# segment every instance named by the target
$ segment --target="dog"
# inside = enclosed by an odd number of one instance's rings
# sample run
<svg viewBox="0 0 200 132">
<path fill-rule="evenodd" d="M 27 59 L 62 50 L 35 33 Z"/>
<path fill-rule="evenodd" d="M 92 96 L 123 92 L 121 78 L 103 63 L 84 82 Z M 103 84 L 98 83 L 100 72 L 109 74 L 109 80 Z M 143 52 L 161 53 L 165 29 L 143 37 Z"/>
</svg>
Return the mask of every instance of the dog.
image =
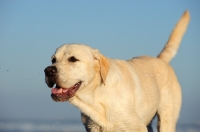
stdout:
<svg viewBox="0 0 200 132">
<path fill-rule="evenodd" d="M 98 50 L 82 44 L 66 44 L 59 47 L 51 59 L 52 63 L 53 64 L 44 69 L 46 84 L 50 87 L 52 92 L 51 96 L 54 101 L 59 102 L 63 102 L 67 101 L 79 108 L 81 112 L 81 119 L 86 128 L 86 131 L 91 132 L 146 132 L 149 130 L 146 128 L 156 114 L 158 118 L 158 131 L 163 132 L 175 132 L 177 119 L 178 119 L 182 101 L 181 96 L 181 88 L 177 78 L 173 69 L 169 64 L 170 60 L 174 57 L 177 51 L 190 20 L 190 16 L 188 11 L 185 11 L 183 15 L 176 25 L 170 36 L 168 41 L 162 51 L 156 58 L 154 57 L 145 56 L 135 57 L 129 60 L 121 60 L 108 58 L 101 54 Z"/>
</svg>

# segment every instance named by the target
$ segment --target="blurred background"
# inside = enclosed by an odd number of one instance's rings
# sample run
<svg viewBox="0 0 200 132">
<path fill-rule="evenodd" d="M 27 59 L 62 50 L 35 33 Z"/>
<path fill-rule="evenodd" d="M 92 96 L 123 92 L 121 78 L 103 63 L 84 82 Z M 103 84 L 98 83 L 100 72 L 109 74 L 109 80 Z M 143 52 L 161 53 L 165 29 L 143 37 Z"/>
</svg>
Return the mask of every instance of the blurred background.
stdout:
<svg viewBox="0 0 200 132">
<path fill-rule="evenodd" d="M 178 132 L 200 132 L 200 60 L 200 14 L 200 1 L 179 0 L 175 1 L 171 0 L 165 1 L 153 0 L 155 1 L 136 1 L 128 0 L 124 1 L 116 0 L 112 0 L 108 1 L 104 0 L 98 1 L 86 0 L 82 1 L 70 0 L 1 0 L 0 3 L 0 132 L 81 132 L 85 131 L 80 119 L 80 113 L 78 109 L 67 102 L 63 103 L 59 103 L 53 102 L 50 96 L 51 91 L 45 83 L 44 76 L 44 68 L 51 64 L 51 55 L 55 52 L 56 48 L 66 43 L 82 43 L 97 49 L 106 56 L 112 58 L 125 59 L 129 59 L 136 56 L 144 55 L 157 56 L 164 46 L 173 28 L 185 10 L 189 10 L 191 16 L 191 20 L 187 31 L 176 56 L 171 62 L 171 64 L 175 70 L 182 87 L 183 102 L 177 129 Z M 154 120 L 154 128 L 156 127 Z"/>
</svg>

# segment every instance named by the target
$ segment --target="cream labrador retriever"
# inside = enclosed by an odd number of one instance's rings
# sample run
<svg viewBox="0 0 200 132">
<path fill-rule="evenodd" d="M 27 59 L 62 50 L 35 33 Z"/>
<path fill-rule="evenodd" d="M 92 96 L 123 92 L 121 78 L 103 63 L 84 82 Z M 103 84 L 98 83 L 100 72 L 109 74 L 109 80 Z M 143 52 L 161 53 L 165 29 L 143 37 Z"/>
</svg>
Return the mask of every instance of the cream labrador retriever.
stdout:
<svg viewBox="0 0 200 132">
<path fill-rule="evenodd" d="M 104 56 L 97 50 L 84 45 L 74 44 L 66 44 L 57 49 L 55 53 L 52 57 L 52 65 L 47 67 L 45 70 L 45 79 L 48 87 L 52 88 L 52 94 L 51 95 L 54 101 L 62 102 L 67 101 L 71 103 L 80 109 L 83 123 L 85 125 L 87 132 L 147 132 L 147 126 L 155 115 L 156 113 L 158 116 L 158 130 L 161 132 L 174 132 L 176 128 L 176 123 L 178 118 L 181 105 L 181 89 L 178 81 L 173 69 L 169 64 L 170 60 L 175 56 L 180 43 L 189 22 L 190 16 L 188 11 L 186 11 L 175 27 L 167 43 L 162 51 L 157 58 L 145 56 L 137 57 L 127 60 L 123 60 L 111 59 Z"/>
</svg>

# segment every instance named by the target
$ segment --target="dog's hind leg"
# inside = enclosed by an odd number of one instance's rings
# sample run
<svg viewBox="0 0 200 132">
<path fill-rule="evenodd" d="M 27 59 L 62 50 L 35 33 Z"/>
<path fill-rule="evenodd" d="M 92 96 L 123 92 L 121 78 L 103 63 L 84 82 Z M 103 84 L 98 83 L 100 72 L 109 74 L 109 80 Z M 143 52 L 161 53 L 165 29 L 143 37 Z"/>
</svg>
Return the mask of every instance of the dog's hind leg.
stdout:
<svg viewBox="0 0 200 132">
<path fill-rule="evenodd" d="M 158 131 L 161 132 L 175 132 L 176 130 L 176 123 L 178 119 L 179 114 L 181 106 L 181 93 L 180 86 L 176 78 L 172 78 L 176 80 L 177 81 L 175 81 L 171 79 L 171 83 L 169 83 L 170 85 L 163 87 L 161 91 L 161 100 L 159 108 L 157 113 L 158 115 Z"/>
</svg>

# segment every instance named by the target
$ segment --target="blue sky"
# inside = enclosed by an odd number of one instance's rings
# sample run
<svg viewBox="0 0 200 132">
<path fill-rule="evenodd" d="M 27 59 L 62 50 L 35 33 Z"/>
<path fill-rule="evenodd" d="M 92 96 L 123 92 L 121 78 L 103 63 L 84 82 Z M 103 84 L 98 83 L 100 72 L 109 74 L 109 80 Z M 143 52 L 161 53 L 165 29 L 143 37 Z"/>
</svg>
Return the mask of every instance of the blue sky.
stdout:
<svg viewBox="0 0 200 132">
<path fill-rule="evenodd" d="M 181 84 L 183 96 L 183 103 L 181 112 L 179 122 L 200 123 L 200 68 L 200 63 L 199 59 L 200 55 L 200 14 L 199 1 L 179 0 L 175 1 L 169 0 L 164 2 L 159 0 L 151 1 L 133 1 L 129 0 L 123 1 L 109 0 L 95 1 L 87 0 L 83 1 L 69 0 L 61 0 L 57 1 L 53 0 L 0 0 L 0 89 L 0 119 L 79 119 L 80 115 L 79 110 L 68 103 L 54 103 L 50 97 L 50 89 L 45 85 L 43 69 L 50 64 L 50 56 L 54 53 L 56 48 L 65 43 L 83 43 L 97 49 L 106 56 L 112 58 L 125 59 L 129 59 L 135 56 L 144 55 L 156 56 L 162 49 L 176 23 L 186 9 L 191 13 L 191 21 L 178 52 L 176 56 L 170 63 L 174 68 Z"/>
</svg>

